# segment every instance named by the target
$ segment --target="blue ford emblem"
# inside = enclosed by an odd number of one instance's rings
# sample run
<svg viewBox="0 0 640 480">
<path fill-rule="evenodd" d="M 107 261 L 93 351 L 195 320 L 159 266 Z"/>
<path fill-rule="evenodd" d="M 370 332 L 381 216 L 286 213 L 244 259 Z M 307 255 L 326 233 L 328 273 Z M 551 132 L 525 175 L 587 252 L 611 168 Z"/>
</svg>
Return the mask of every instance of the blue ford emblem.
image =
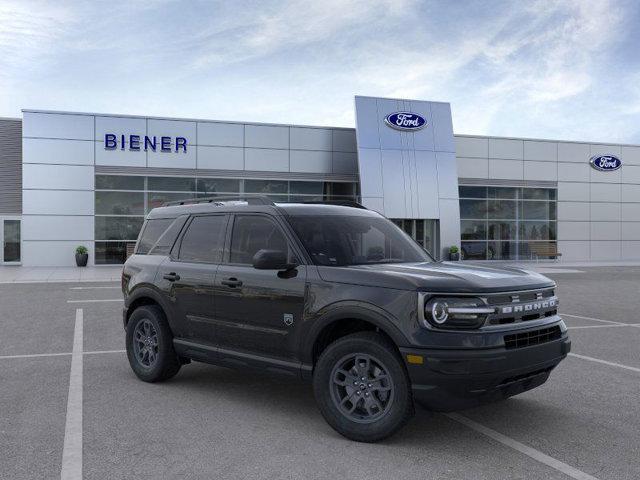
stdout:
<svg viewBox="0 0 640 480">
<path fill-rule="evenodd" d="M 385 123 L 389 126 L 397 130 L 412 131 L 419 130 L 425 127 L 427 123 L 424 117 L 416 113 L 402 112 L 390 113 L 385 118 Z"/>
<path fill-rule="evenodd" d="M 614 171 L 618 169 L 623 165 L 620 159 L 614 156 L 610 155 L 597 155 L 599 156 L 594 156 L 590 159 L 590 163 L 592 167 L 598 170 L 603 171 Z"/>
</svg>

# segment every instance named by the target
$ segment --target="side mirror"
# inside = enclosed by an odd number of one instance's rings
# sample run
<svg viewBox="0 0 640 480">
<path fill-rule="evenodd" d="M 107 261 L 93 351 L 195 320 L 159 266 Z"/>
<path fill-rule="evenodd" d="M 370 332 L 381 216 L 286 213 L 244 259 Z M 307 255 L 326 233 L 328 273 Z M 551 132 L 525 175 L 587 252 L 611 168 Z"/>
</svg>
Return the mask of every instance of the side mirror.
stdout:
<svg viewBox="0 0 640 480">
<path fill-rule="evenodd" d="M 262 270 L 289 270 L 294 269 L 297 265 L 294 263 L 287 263 L 287 256 L 285 252 L 277 250 L 260 249 L 254 256 L 252 262 L 254 268 Z"/>
</svg>

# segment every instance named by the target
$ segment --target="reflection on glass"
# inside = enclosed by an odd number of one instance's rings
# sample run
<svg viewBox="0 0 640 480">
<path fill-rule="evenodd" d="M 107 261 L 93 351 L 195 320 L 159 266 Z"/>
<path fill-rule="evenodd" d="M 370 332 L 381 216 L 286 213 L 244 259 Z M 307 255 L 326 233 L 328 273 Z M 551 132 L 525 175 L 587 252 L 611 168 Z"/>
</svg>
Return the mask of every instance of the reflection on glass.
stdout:
<svg viewBox="0 0 640 480">
<path fill-rule="evenodd" d="M 465 186 L 459 186 L 459 198 L 487 198 L 487 187 Z"/>
<path fill-rule="evenodd" d="M 486 226 L 486 222 L 482 221 L 462 220 L 461 223 L 461 236 L 462 240 L 486 240 L 487 236 Z"/>
<path fill-rule="evenodd" d="M 487 217 L 487 200 L 460 200 L 460 215 L 462 219 L 482 219 Z"/>
<path fill-rule="evenodd" d="M 511 199 L 515 200 L 517 198 L 520 188 L 502 187 L 488 187 L 488 198 L 493 199 Z"/>
<path fill-rule="evenodd" d="M 488 200 L 488 217 L 491 219 L 516 219 L 516 210 L 517 202 L 508 200 Z"/>
<path fill-rule="evenodd" d="M 101 191 L 95 191 L 95 214 L 127 215 L 144 215 L 144 192 L 123 192 Z"/>
<path fill-rule="evenodd" d="M 20 220 L 3 220 L 4 230 L 4 236 L 3 240 L 4 244 L 3 249 L 3 262 L 19 262 L 21 257 L 20 244 L 20 238 L 21 234 L 20 229 Z"/>
<path fill-rule="evenodd" d="M 488 240 L 516 240 L 517 222 L 501 222 L 489 221 L 488 226 Z"/>
<path fill-rule="evenodd" d="M 119 217 L 95 216 L 95 238 L 98 240 L 127 240 L 136 241 L 143 222 L 143 217 Z"/>
<path fill-rule="evenodd" d="M 144 190 L 144 181 L 145 177 L 139 176 L 102 175 L 96 175 L 95 180 L 95 189 L 114 190 Z"/>
<path fill-rule="evenodd" d="M 461 248 L 462 258 L 466 260 L 485 260 L 487 257 L 487 242 L 461 242 Z"/>
</svg>

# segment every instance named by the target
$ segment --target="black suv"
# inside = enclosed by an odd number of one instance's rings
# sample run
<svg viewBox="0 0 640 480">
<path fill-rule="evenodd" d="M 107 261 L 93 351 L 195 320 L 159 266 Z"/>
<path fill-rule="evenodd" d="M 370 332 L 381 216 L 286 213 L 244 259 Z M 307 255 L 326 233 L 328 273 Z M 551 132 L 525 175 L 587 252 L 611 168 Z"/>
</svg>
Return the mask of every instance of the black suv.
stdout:
<svg viewBox="0 0 640 480">
<path fill-rule="evenodd" d="M 414 413 L 414 399 L 432 410 L 455 410 L 511 396 L 541 385 L 571 348 L 566 326 L 559 316 L 554 282 L 537 273 L 511 268 L 483 267 L 436 261 L 390 220 L 362 207 L 325 204 L 276 204 L 262 197 L 184 201 L 151 210 L 140 234 L 135 252 L 125 263 L 122 278 L 125 305 L 123 314 L 128 358 L 133 371 L 142 381 L 155 382 L 174 377 L 182 365 L 193 360 L 231 367 L 252 367 L 311 380 L 319 408 L 326 421 L 343 436 L 360 441 L 378 441 L 396 432 Z"/>
</svg>

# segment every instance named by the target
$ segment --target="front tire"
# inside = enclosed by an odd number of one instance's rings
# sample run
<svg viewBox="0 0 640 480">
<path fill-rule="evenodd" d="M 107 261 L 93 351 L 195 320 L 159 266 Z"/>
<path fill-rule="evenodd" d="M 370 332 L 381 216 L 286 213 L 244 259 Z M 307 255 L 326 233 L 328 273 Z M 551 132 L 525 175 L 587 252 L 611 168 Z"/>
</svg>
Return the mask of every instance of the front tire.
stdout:
<svg viewBox="0 0 640 480">
<path fill-rule="evenodd" d="M 146 382 L 157 382 L 166 380 L 176 375 L 180 369 L 181 364 L 173 346 L 173 337 L 163 312 L 158 306 L 150 305 L 144 305 L 136 309 L 131 315 L 127 324 L 126 337 L 126 347 L 128 359 L 131 367 L 137 377 Z"/>
<path fill-rule="evenodd" d="M 349 439 L 362 442 L 375 442 L 391 436 L 404 426 L 414 413 L 414 408 L 410 382 L 404 365 L 394 346 L 381 334 L 373 332 L 360 332 L 340 338 L 328 346 L 321 355 L 315 366 L 313 381 L 315 395 L 318 406 L 325 420 L 339 433 Z"/>
</svg>

